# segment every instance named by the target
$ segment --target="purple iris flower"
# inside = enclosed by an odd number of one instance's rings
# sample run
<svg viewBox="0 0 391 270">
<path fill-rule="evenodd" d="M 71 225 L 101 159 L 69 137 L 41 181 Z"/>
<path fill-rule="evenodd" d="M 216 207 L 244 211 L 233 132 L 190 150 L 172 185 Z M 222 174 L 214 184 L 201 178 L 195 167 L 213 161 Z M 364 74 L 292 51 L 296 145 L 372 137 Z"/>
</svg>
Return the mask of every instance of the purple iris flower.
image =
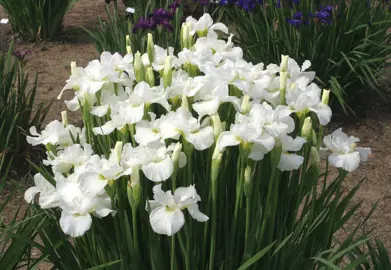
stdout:
<svg viewBox="0 0 391 270">
<path fill-rule="evenodd" d="M 293 26 L 297 28 L 298 28 L 303 24 L 309 24 L 309 22 L 303 19 L 303 13 L 301 12 L 297 12 L 293 14 L 293 18 L 288 18 L 286 22 Z"/>
<path fill-rule="evenodd" d="M 140 18 L 136 25 L 134 26 L 133 31 L 135 34 L 138 29 L 147 29 L 152 30 L 156 29 L 157 25 L 153 17 L 147 19 L 145 18 Z"/>
<path fill-rule="evenodd" d="M 237 6 L 241 8 L 245 11 L 247 12 L 251 12 L 257 5 L 261 5 L 263 4 L 263 0 L 220 0 L 220 5 L 222 6 L 228 4 L 232 4 Z"/>
<path fill-rule="evenodd" d="M 15 50 L 17 51 L 13 51 L 12 55 L 16 57 L 20 60 L 24 60 L 24 59 L 27 55 L 32 54 L 32 51 L 30 50 Z"/>
<path fill-rule="evenodd" d="M 292 0 L 292 3 L 298 5 L 300 4 L 300 0 Z"/>
</svg>

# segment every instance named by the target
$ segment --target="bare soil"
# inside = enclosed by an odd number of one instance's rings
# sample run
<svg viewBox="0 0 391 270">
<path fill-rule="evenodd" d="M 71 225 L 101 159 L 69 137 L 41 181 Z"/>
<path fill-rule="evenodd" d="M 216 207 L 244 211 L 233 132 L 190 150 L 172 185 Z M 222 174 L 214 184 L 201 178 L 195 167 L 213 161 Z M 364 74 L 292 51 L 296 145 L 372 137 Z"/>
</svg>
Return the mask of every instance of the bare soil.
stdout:
<svg viewBox="0 0 391 270">
<path fill-rule="evenodd" d="M 362 108 L 361 117 L 348 119 L 333 122 L 330 130 L 342 126 L 347 133 L 361 138 L 361 146 L 370 146 L 373 153 L 369 162 L 365 163 L 346 180 L 345 185 L 346 191 L 364 178 L 362 185 L 355 199 L 357 202 L 362 200 L 362 206 L 354 220 L 355 222 L 364 219 L 375 203 L 379 202 L 375 212 L 368 222 L 368 229 L 374 230 L 374 234 L 382 240 L 390 252 L 391 250 L 391 209 L 389 205 L 391 201 L 391 113 L 388 107 L 372 101 L 368 107 Z M 37 102 L 54 102 L 46 121 L 60 118 L 60 112 L 66 109 L 63 102 L 56 99 L 70 74 L 69 63 L 76 60 L 78 65 L 83 66 L 99 56 L 88 36 L 80 28 L 80 26 L 91 29 L 97 26 L 97 16 L 105 16 L 104 1 L 88 0 L 80 0 L 66 16 L 63 30 L 58 41 L 39 43 L 34 44 L 23 42 L 16 43 L 16 49 L 31 49 L 33 53 L 27 57 L 27 69 L 30 74 L 38 73 L 39 77 L 38 85 Z M 11 220 L 23 195 L 22 188 L 15 197 L 9 207 L 2 213 L 4 220 Z M 5 39 L 9 38 L 11 30 L 9 25 L 0 25 L 0 33 L 1 45 Z M 70 120 L 77 123 L 81 120 L 78 114 L 70 114 Z M 7 18 L 4 12 L 0 7 L 0 18 Z M 0 195 L 0 203 L 8 195 L 6 193 Z M 384 78 L 390 82 L 390 74 Z M 69 95 L 65 95 L 64 99 L 70 99 Z"/>
</svg>

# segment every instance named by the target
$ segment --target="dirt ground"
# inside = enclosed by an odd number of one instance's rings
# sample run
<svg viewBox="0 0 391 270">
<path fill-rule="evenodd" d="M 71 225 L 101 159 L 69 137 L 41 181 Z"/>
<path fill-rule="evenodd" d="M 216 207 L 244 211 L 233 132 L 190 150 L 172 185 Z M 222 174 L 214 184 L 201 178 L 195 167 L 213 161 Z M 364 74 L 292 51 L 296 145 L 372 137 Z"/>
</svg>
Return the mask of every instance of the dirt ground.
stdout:
<svg viewBox="0 0 391 270">
<path fill-rule="evenodd" d="M 374 103 L 368 108 L 363 108 L 362 117 L 332 123 L 333 128 L 344 126 L 344 131 L 361 139 L 360 146 L 370 146 L 373 153 L 370 160 L 353 173 L 345 183 L 346 188 L 352 187 L 363 178 L 365 179 L 355 199 L 356 201 L 363 200 L 363 204 L 355 220 L 363 219 L 375 203 L 379 201 L 377 209 L 368 223 L 368 228 L 374 230 L 376 235 L 384 242 L 386 247 L 391 251 L 391 208 L 389 204 L 391 200 L 391 112 L 387 106 Z M 31 49 L 33 53 L 27 57 L 27 70 L 32 74 L 39 73 L 37 101 L 54 102 L 47 121 L 60 118 L 60 112 L 65 109 L 63 102 L 56 99 L 70 73 L 69 63 L 76 60 L 78 65 L 84 66 L 90 61 L 99 57 L 89 37 L 81 30 L 80 26 L 91 29 L 97 26 L 97 16 L 105 16 L 104 1 L 88 0 L 80 0 L 66 16 L 62 33 L 58 41 L 34 44 L 21 42 L 15 45 L 17 49 Z M 10 35 L 10 25 L 0 25 L 0 37 L 2 44 Z M 4 216 L 6 220 L 11 218 L 16 209 L 7 208 Z M 76 114 L 70 114 L 70 120 L 77 123 L 81 118 Z M 20 192 L 11 205 L 16 205 L 18 200 L 22 199 L 24 193 Z M 0 19 L 7 16 L 0 7 Z M 0 202 L 7 195 L 0 193 Z M 65 95 L 66 100 L 71 97 Z"/>
</svg>

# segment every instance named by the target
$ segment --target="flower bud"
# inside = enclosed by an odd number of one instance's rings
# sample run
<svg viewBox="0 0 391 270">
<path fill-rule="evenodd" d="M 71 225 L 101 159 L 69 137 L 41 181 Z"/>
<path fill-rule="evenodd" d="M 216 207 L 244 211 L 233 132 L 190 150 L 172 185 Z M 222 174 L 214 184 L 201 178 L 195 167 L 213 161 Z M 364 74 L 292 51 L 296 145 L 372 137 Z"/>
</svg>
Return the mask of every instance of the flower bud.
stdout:
<svg viewBox="0 0 391 270">
<path fill-rule="evenodd" d="M 129 35 L 126 35 L 126 50 L 127 54 L 132 54 L 131 44 L 130 37 Z"/>
<path fill-rule="evenodd" d="M 121 159 L 122 152 L 123 146 L 123 142 L 121 141 L 117 141 L 114 149 L 114 153 L 116 154 L 117 161 L 118 163 Z"/>
<path fill-rule="evenodd" d="M 153 37 L 151 33 L 148 33 L 147 38 L 147 51 L 149 62 L 152 63 L 154 62 L 154 44 Z"/>
<path fill-rule="evenodd" d="M 289 57 L 285 55 L 282 55 L 281 58 L 282 58 L 280 68 L 280 72 L 287 72 L 288 70 L 288 61 Z"/>
<path fill-rule="evenodd" d="M 244 192 L 246 197 L 250 196 L 251 190 L 252 171 L 252 168 L 249 166 L 248 165 L 245 169 L 244 174 Z"/>
<path fill-rule="evenodd" d="M 189 105 L 188 100 L 185 94 L 184 96 L 183 94 L 182 98 L 181 107 L 185 108 L 185 109 L 189 110 Z"/>
<path fill-rule="evenodd" d="M 190 48 L 189 45 L 189 26 L 185 23 L 182 24 L 181 33 L 181 47 L 182 49 L 186 48 Z"/>
<path fill-rule="evenodd" d="M 241 108 L 241 113 L 243 114 L 247 114 L 250 110 L 251 108 L 250 97 L 249 95 L 245 95 L 244 94 L 242 103 Z"/>
<path fill-rule="evenodd" d="M 61 112 L 62 122 L 65 128 L 67 126 L 69 122 L 68 121 L 67 111 L 63 111 Z"/>
<path fill-rule="evenodd" d="M 282 105 L 286 105 L 286 87 L 288 76 L 288 72 L 281 72 L 280 75 L 280 104 Z"/>
<path fill-rule="evenodd" d="M 328 90 L 324 89 L 322 95 L 322 103 L 326 104 L 327 106 L 329 103 L 330 90 Z"/>
<path fill-rule="evenodd" d="M 219 114 L 215 114 L 211 116 L 212 121 L 213 125 L 213 129 L 215 140 L 216 142 L 223 130 L 221 120 L 219 116 Z"/>
<path fill-rule="evenodd" d="M 182 148 L 182 144 L 180 143 L 176 143 L 176 144 L 173 151 L 172 155 L 172 159 L 174 164 L 174 171 L 172 172 L 176 173 L 179 167 L 180 160 L 180 156 Z"/>
<path fill-rule="evenodd" d="M 271 152 L 270 151 L 271 157 L 271 164 L 273 169 L 277 167 L 280 161 L 282 152 L 282 144 L 280 140 L 276 139 L 275 142 L 275 146 Z"/>
<path fill-rule="evenodd" d="M 71 75 L 75 75 L 77 66 L 76 63 L 77 62 L 72 61 L 70 65 L 71 69 Z"/>
<path fill-rule="evenodd" d="M 163 75 L 163 86 L 166 88 L 170 86 L 171 86 L 172 80 L 172 58 L 171 56 L 167 56 L 165 60 L 164 70 Z"/>
<path fill-rule="evenodd" d="M 155 77 L 152 67 L 148 67 L 146 72 L 145 79 L 145 80 L 150 86 L 151 87 L 155 86 Z"/>
<path fill-rule="evenodd" d="M 303 124 L 301 132 L 301 136 L 307 139 L 307 141 L 310 141 L 312 134 L 312 122 L 311 117 L 306 117 Z"/>
<path fill-rule="evenodd" d="M 135 54 L 134 65 L 134 70 L 137 83 L 138 82 L 140 82 L 144 80 L 145 73 L 144 68 L 143 62 L 142 61 L 140 52 L 139 51 Z"/>
<path fill-rule="evenodd" d="M 315 131 L 316 130 L 312 130 L 312 145 L 317 145 L 317 135 Z"/>
<path fill-rule="evenodd" d="M 139 168 L 136 166 L 132 168 L 132 173 L 130 177 L 130 181 L 128 181 L 127 188 L 127 194 L 129 203 L 132 208 L 137 208 L 139 205 L 141 201 L 141 194 L 140 177 Z"/>
<path fill-rule="evenodd" d="M 311 165 L 319 166 L 321 161 L 320 158 L 319 153 L 316 147 L 312 146 L 311 149 L 310 155 Z"/>
</svg>

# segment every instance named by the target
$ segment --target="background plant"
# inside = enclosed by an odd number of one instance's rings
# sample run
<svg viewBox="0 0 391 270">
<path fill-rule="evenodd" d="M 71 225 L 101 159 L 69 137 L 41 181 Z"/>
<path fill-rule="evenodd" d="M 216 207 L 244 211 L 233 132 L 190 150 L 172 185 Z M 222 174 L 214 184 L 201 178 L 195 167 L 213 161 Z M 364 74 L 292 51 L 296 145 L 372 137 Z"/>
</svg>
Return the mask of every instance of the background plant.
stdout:
<svg viewBox="0 0 391 270">
<path fill-rule="evenodd" d="M 66 13 L 77 0 L 64 0 L 60 1 L 46 0 L 1 0 L 0 5 L 2 5 L 10 20 L 11 25 L 14 32 L 31 41 L 42 39 L 45 40 L 54 38 L 59 32 L 61 30 L 63 19 Z"/>
<path fill-rule="evenodd" d="M 364 101 L 359 101 L 359 95 L 364 90 L 373 90 L 383 98 L 385 94 L 380 88 L 379 76 L 384 73 L 391 50 L 388 31 L 391 26 L 389 7 L 380 1 L 280 1 L 266 0 L 261 2 L 253 0 L 243 1 L 233 1 L 229 0 L 220 2 L 227 5 L 220 11 L 226 14 L 228 21 L 237 34 L 237 40 L 243 48 L 246 59 L 256 62 L 262 60 L 265 64 L 278 62 L 282 53 L 290 55 L 299 61 L 310 60 L 317 73 L 317 82 L 323 87 L 330 88 L 344 110 L 349 107 Z"/>
<path fill-rule="evenodd" d="M 129 45 L 132 50 L 137 50 L 143 53 L 146 51 L 146 33 L 152 33 L 156 44 L 165 47 L 172 46 L 176 52 L 179 50 L 180 43 L 179 41 L 180 27 L 183 20 L 183 16 L 187 9 L 185 3 L 187 1 L 171 0 L 169 1 L 132 1 L 126 2 L 128 6 L 134 8 L 134 13 L 130 13 L 125 11 L 119 11 L 117 1 L 113 1 L 106 5 L 106 12 L 108 20 L 104 21 L 99 17 L 99 27 L 94 30 L 83 29 L 90 35 L 94 42 L 96 48 L 99 52 L 108 51 L 113 53 L 118 52 L 124 55 L 127 51 L 127 47 L 126 36 L 129 36 Z"/>
<path fill-rule="evenodd" d="M 2 76 L 2 80 L 0 84 L 0 151 L 1 155 L 0 172 L 3 178 L 9 172 L 22 174 L 27 171 L 25 169 L 25 159 L 29 154 L 31 148 L 25 139 L 25 133 L 31 125 L 41 126 L 51 105 L 38 104 L 34 104 L 37 87 L 37 75 L 35 78 L 30 89 L 29 82 L 29 76 L 25 74 L 22 61 L 12 55 L 13 51 L 12 43 L 8 52 L 0 56 L 0 73 Z M 5 181 L 1 181 L 0 187 L 4 185 Z"/>
</svg>

